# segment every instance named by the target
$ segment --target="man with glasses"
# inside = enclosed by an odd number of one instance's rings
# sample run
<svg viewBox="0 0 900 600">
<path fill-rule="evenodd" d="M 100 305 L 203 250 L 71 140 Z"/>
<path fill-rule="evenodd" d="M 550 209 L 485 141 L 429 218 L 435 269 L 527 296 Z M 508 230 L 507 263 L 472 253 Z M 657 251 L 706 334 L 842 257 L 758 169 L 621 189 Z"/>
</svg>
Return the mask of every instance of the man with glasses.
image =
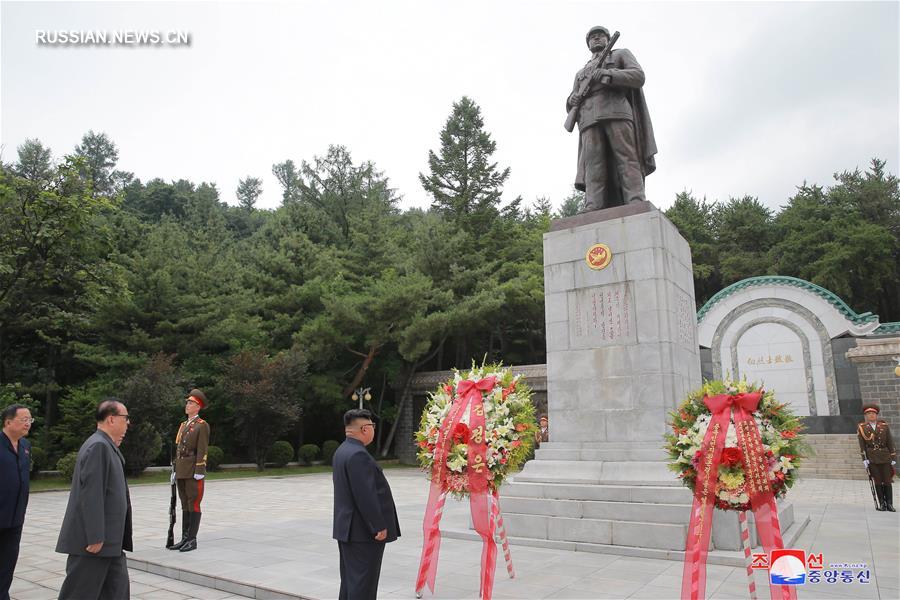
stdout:
<svg viewBox="0 0 900 600">
<path fill-rule="evenodd" d="M 132 551 L 132 515 L 130 497 L 124 470 L 124 458 L 119 449 L 130 422 L 127 407 L 116 398 L 108 398 L 99 404 L 96 413 L 97 430 L 84 442 L 78 453 L 68 503 L 55 552 L 67 554 L 66 575 L 59 594 L 59 600 L 126 599 L 130 597 L 130 586 L 124 550 Z"/>
<path fill-rule="evenodd" d="M 174 466 L 174 475 L 182 509 L 182 540 L 169 548 L 185 552 L 197 549 L 197 536 L 201 518 L 201 503 L 204 494 L 208 444 L 210 435 L 210 428 L 208 423 L 199 417 L 200 410 L 208 405 L 205 394 L 199 389 L 192 389 L 185 400 L 185 413 L 188 419 L 180 425 L 176 438 L 176 454 Z"/>
<path fill-rule="evenodd" d="M 29 431 L 34 420 L 28 408 L 19 404 L 12 404 L 2 411 L 2 433 L 0 437 L 0 511 L 0 600 L 9 600 L 9 589 L 11 585 L 18 556 L 23 524 L 29 496 L 30 444 L 25 438 Z"/>
<path fill-rule="evenodd" d="M 377 596 L 377 590 L 385 544 L 396 540 L 400 535 L 399 523 L 390 487 L 380 467 L 366 449 L 375 437 L 375 426 L 370 410 L 354 409 L 346 412 L 343 418 L 346 438 L 333 457 L 334 514 L 333 519 L 333 538 L 338 540 L 341 584 L 339 600 L 374 600 Z"/>
</svg>

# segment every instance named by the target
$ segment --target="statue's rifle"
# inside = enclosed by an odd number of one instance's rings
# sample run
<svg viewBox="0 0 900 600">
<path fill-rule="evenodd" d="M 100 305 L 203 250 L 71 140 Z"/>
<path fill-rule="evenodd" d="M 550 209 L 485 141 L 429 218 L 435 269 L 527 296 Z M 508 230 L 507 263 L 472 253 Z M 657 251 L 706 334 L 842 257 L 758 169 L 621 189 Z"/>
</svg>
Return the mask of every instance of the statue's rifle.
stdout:
<svg viewBox="0 0 900 600">
<path fill-rule="evenodd" d="M 616 31 L 600 55 L 595 69 L 590 74 L 585 76 L 579 83 L 576 92 L 576 96 L 577 100 L 568 112 L 564 125 L 565 129 L 569 132 L 572 132 L 578 119 L 581 105 L 588 93 L 595 73 L 603 68 L 606 60 L 619 37 L 620 33 Z"/>
</svg>

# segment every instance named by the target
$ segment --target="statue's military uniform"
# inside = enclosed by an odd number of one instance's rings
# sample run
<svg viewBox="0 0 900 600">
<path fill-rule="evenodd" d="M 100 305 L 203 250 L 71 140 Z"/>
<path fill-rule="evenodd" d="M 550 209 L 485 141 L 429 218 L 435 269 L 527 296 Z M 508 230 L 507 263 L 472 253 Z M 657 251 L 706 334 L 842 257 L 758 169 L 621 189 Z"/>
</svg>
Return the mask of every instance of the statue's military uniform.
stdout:
<svg viewBox="0 0 900 600">
<path fill-rule="evenodd" d="M 885 421 L 876 419 L 876 421 L 859 423 L 857 432 L 862 460 L 868 461 L 868 469 L 875 486 L 880 505 L 878 510 L 888 510 L 894 512 L 892 504 L 892 488 L 893 466 L 896 461 L 896 453 L 889 426 Z M 863 407 L 865 413 L 872 412 L 878 415 L 879 407 L 873 404 L 868 404 Z"/>
<path fill-rule="evenodd" d="M 585 192 L 584 212 L 632 202 L 645 200 L 644 177 L 655 170 L 655 141 L 642 90 L 645 79 L 644 72 L 632 53 L 626 49 L 617 49 L 610 52 L 601 66 L 598 57 L 592 58 L 576 75 L 572 93 L 567 100 L 566 107 L 567 113 L 573 106 L 572 101 L 585 80 L 591 78 L 600 67 L 606 74 L 602 79 L 591 81 L 578 112 L 579 143 L 578 162 L 575 187 Z M 602 27 L 594 27 L 588 32 L 587 39 L 596 31 L 604 32 L 609 39 L 609 31 Z"/>
</svg>

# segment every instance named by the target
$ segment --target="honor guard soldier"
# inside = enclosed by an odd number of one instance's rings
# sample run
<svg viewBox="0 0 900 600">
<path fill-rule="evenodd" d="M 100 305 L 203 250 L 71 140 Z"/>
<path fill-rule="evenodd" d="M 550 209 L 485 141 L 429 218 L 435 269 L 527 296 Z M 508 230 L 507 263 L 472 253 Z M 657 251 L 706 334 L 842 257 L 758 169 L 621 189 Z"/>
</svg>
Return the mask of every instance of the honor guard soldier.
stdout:
<svg viewBox="0 0 900 600">
<path fill-rule="evenodd" d="M 188 418 L 180 425 L 176 438 L 176 454 L 174 466 L 174 475 L 182 509 L 182 540 L 169 549 L 185 552 L 197 549 L 197 535 L 201 518 L 201 503 L 204 493 L 208 445 L 210 430 L 208 423 L 199 417 L 199 411 L 207 406 L 207 399 L 200 389 L 192 389 L 186 399 L 185 412 Z"/>
<path fill-rule="evenodd" d="M 892 504 L 892 485 L 893 467 L 896 463 L 896 454 L 889 427 L 885 421 L 877 418 L 881 408 L 874 404 L 867 404 L 862 407 L 866 422 L 858 424 L 858 438 L 863 461 L 869 472 L 874 484 L 879 504 L 876 510 L 896 512 Z"/>
</svg>

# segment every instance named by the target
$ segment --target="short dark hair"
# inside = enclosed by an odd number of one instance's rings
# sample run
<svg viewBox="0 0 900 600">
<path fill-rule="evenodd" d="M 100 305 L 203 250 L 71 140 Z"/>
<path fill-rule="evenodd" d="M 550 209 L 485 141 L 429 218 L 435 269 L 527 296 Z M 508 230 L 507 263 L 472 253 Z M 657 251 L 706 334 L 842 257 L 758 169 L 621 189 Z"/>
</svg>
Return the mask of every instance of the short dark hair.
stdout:
<svg viewBox="0 0 900 600">
<path fill-rule="evenodd" d="M 108 397 L 99 403 L 97 408 L 95 417 L 98 424 L 106 420 L 110 416 L 115 416 L 119 414 L 119 406 L 123 404 L 118 398 L 112 397 Z"/>
<path fill-rule="evenodd" d="M 2 422 L 4 426 L 7 421 L 11 420 L 15 418 L 18 410 L 23 409 L 29 410 L 27 406 L 15 403 L 8 406 L 3 410 L 2 415 Z"/>
<path fill-rule="evenodd" d="M 374 422 L 373 414 L 369 410 L 363 409 L 353 409 L 346 411 L 343 417 L 344 427 L 348 426 L 358 419 L 367 419 Z"/>
</svg>

